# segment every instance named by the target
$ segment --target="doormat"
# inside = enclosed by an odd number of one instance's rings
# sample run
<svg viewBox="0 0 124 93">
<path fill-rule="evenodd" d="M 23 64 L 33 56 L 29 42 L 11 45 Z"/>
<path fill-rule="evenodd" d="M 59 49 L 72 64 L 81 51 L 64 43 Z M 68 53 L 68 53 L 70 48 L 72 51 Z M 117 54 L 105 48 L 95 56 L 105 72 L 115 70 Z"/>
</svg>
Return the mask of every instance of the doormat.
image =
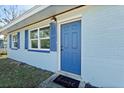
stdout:
<svg viewBox="0 0 124 93">
<path fill-rule="evenodd" d="M 74 79 L 61 75 L 60 75 L 54 80 L 52 81 L 67 88 L 78 88 L 79 86 L 80 81 Z"/>
</svg>

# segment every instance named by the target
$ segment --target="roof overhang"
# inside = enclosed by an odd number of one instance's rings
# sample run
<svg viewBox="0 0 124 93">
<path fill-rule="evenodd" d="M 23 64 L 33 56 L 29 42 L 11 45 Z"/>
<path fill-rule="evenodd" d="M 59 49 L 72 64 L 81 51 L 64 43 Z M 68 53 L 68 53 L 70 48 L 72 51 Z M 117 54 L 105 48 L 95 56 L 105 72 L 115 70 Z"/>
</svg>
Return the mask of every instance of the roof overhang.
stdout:
<svg viewBox="0 0 124 93">
<path fill-rule="evenodd" d="M 7 34 L 9 32 L 14 31 L 18 29 L 29 25 L 37 22 L 40 20 L 42 20 L 46 18 L 48 18 L 55 15 L 71 9 L 78 7 L 78 5 L 38 5 L 32 8 L 21 16 L 19 17 L 9 24 L 5 26 L 1 29 L 0 28 L 0 33 L 3 34 Z"/>
</svg>

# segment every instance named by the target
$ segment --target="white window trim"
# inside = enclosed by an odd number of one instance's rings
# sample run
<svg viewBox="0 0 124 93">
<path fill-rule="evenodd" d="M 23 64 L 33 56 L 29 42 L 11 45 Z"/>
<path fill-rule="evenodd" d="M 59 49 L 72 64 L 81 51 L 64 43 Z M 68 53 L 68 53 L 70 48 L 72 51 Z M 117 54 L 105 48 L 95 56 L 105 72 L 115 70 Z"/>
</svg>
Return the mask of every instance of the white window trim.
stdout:
<svg viewBox="0 0 124 93">
<path fill-rule="evenodd" d="M 29 43 L 29 49 L 33 50 L 37 50 L 50 51 L 50 47 L 49 49 L 41 48 L 40 47 L 40 39 L 46 39 L 50 39 L 50 35 L 49 37 L 41 38 L 40 38 L 39 34 L 40 35 L 39 33 L 41 28 L 50 27 L 49 25 L 46 25 L 38 28 L 36 28 L 29 30 L 28 35 L 29 33 L 29 39 L 28 37 Z M 38 40 L 38 48 L 32 48 L 31 45 L 31 40 L 34 40 L 32 39 L 30 39 L 30 35 L 31 31 L 34 31 L 32 30 L 37 30 L 38 32 L 38 39 L 33 39 L 36 40 Z"/>
<path fill-rule="evenodd" d="M 15 47 L 14 44 L 16 42 L 18 43 L 18 35 L 17 32 L 13 34 L 12 35 L 12 40 L 11 38 L 12 42 L 12 47 L 13 49 L 17 49 L 19 47 Z M 13 40 L 13 36 L 16 35 L 17 35 L 17 41 L 14 41 Z"/>
</svg>

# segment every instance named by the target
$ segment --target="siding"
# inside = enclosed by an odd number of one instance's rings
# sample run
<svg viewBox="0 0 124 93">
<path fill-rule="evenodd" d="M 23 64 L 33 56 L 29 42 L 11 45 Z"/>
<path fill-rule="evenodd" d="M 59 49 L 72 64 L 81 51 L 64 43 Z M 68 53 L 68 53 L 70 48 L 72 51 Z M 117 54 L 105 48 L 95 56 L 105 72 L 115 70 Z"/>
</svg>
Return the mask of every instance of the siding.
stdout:
<svg viewBox="0 0 124 93">
<path fill-rule="evenodd" d="M 82 66 L 83 77 L 85 81 L 89 82 L 94 85 L 101 87 L 124 87 L 124 10 L 124 6 L 92 6 L 87 8 L 87 12 L 83 13 L 83 56 L 83 68 Z"/>
</svg>

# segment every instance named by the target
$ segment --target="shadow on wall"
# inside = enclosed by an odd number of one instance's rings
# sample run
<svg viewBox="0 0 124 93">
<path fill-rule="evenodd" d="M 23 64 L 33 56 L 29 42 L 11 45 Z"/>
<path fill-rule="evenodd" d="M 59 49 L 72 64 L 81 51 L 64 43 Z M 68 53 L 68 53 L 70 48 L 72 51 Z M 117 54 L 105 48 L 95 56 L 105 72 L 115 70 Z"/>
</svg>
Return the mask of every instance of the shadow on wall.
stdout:
<svg viewBox="0 0 124 93">
<path fill-rule="evenodd" d="M 95 86 L 94 86 L 89 83 L 86 83 L 85 86 L 85 88 L 99 88 Z"/>
</svg>

